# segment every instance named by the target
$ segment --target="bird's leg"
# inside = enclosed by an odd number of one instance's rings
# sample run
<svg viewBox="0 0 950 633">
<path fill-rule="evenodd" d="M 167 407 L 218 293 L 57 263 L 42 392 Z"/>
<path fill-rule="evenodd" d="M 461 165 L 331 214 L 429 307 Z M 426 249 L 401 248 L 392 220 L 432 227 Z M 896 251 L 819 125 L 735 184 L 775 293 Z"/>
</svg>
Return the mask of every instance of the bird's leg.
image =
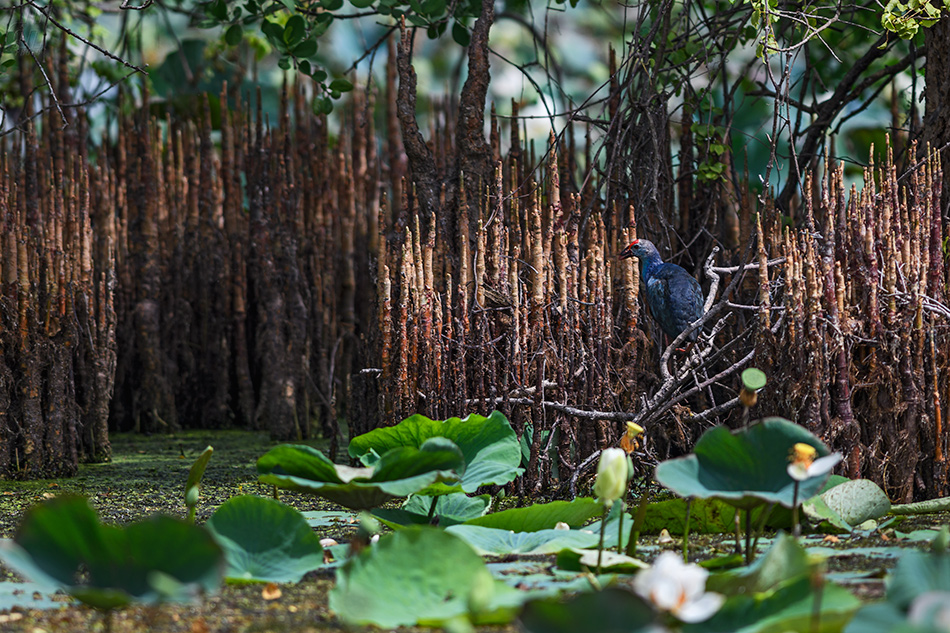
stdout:
<svg viewBox="0 0 950 633">
<path fill-rule="evenodd" d="M 703 363 L 703 354 L 698 350 L 694 350 L 690 345 L 689 362 L 694 380 L 697 387 L 700 386 L 703 380 L 707 380 L 709 377 L 707 369 Z M 705 391 L 711 407 L 716 407 L 716 402 L 711 384 L 707 386 Z"/>
<path fill-rule="evenodd" d="M 677 348 L 676 349 L 677 352 L 688 355 L 692 350 L 696 343 L 696 341 L 690 341 L 685 347 Z"/>
</svg>

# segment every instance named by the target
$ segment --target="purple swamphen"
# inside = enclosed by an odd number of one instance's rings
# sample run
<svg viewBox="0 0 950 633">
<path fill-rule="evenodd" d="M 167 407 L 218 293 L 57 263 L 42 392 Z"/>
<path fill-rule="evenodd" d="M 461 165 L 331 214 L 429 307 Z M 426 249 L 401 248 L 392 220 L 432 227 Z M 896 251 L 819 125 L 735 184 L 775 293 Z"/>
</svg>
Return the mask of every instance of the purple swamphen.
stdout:
<svg viewBox="0 0 950 633">
<path fill-rule="evenodd" d="M 646 297 L 653 317 L 668 336 L 673 340 L 690 325 L 703 315 L 703 298 L 701 286 L 695 278 L 679 265 L 664 262 L 654 244 L 648 240 L 638 239 L 630 243 L 619 255 L 621 259 L 636 257 L 640 260 L 641 278 L 646 291 Z M 686 336 L 687 341 L 694 342 L 698 339 L 699 327 Z"/>
</svg>

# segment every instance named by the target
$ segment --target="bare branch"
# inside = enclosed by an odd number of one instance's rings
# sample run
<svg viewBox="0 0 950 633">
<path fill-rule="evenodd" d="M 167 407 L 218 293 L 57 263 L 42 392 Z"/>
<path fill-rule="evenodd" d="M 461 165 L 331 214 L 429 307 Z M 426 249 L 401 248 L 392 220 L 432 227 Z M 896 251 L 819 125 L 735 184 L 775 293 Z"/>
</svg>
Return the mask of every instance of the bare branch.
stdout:
<svg viewBox="0 0 950 633">
<path fill-rule="evenodd" d="M 142 68 L 134 65 L 122 58 L 105 49 L 76 33 L 60 22 L 53 18 L 51 6 L 44 7 L 36 4 L 35 0 L 28 0 L 28 5 L 41 14 L 55 26 L 62 31 L 77 40 L 96 50 L 102 54 L 114 60 L 139 73 L 146 74 Z"/>
</svg>

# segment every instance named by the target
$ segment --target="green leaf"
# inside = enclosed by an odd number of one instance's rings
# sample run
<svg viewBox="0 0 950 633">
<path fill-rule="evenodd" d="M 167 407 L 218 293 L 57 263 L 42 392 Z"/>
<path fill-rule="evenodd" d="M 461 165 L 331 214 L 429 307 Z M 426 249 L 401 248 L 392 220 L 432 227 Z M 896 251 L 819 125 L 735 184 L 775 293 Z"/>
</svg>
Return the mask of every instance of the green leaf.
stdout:
<svg viewBox="0 0 950 633">
<path fill-rule="evenodd" d="M 282 56 L 282 57 L 278 59 L 278 67 L 283 70 L 289 70 L 291 67 L 291 62 L 290 58 Z"/>
<path fill-rule="evenodd" d="M 440 16 L 445 12 L 446 6 L 446 0 L 422 0 L 421 7 L 421 12 L 425 15 L 435 17 Z"/>
<path fill-rule="evenodd" d="M 342 8 L 343 4 L 343 0 L 320 0 L 320 4 L 327 12 L 337 11 Z"/>
<path fill-rule="evenodd" d="M 273 499 L 248 495 L 232 497 L 217 509 L 207 522 L 207 528 L 224 551 L 228 566 L 226 577 L 230 580 L 264 582 L 298 582 L 306 573 L 323 566 L 323 551 L 317 535 L 298 511 Z"/>
<path fill-rule="evenodd" d="M 243 35 L 243 28 L 241 24 L 233 24 L 226 30 L 224 38 L 226 43 L 231 46 L 236 46 L 242 41 Z"/>
<path fill-rule="evenodd" d="M 820 495 L 810 498 L 802 507 L 805 515 L 812 521 L 818 524 L 817 530 L 824 533 L 850 533 L 853 527 L 832 509 L 828 507 Z"/>
<path fill-rule="evenodd" d="M 467 28 L 457 21 L 454 21 L 452 29 L 452 37 L 456 43 L 463 47 L 468 47 L 471 40 L 470 34 Z"/>
<path fill-rule="evenodd" d="M 821 633 L 840 632 L 862 602 L 846 589 L 830 583 L 825 583 L 820 593 L 815 591 L 810 575 L 803 575 L 779 585 L 770 591 L 751 595 L 740 595 L 728 598 L 718 613 L 705 622 L 683 627 L 684 633 L 766 633 L 790 631 L 817 631 Z M 816 607 L 819 614 L 817 620 L 819 628 L 813 628 Z"/>
<path fill-rule="evenodd" d="M 317 53 L 318 47 L 316 40 L 312 39 L 307 39 L 302 42 L 292 50 L 293 55 L 299 58 L 307 58 L 311 57 Z"/>
<path fill-rule="evenodd" d="M 531 532 L 513 532 L 509 530 L 485 527 L 474 525 L 460 524 L 446 528 L 446 531 L 464 540 L 481 555 L 492 555 L 505 556 L 515 554 L 548 554 L 555 553 L 565 548 L 586 548 L 595 547 L 599 540 L 599 533 L 591 531 L 545 529 Z"/>
<path fill-rule="evenodd" d="M 476 491 L 480 486 L 492 484 L 502 485 L 511 481 L 523 471 L 519 466 L 521 454 L 516 434 L 503 414 L 495 410 L 488 418 L 474 414 L 463 419 L 453 418 L 443 421 L 435 421 L 421 415 L 411 416 L 395 426 L 376 429 L 352 439 L 349 445 L 349 454 L 353 457 L 359 457 L 372 449 L 381 454 L 385 451 L 398 446 L 419 446 L 430 437 L 446 437 L 459 446 L 465 459 L 465 470 L 460 483 L 461 489 L 468 494 Z M 443 493 L 452 492 L 452 489 L 444 489 Z"/>
<path fill-rule="evenodd" d="M 569 599 L 549 598 L 528 602 L 520 618 L 520 624 L 527 633 L 577 633 L 581 631 L 588 633 L 635 633 L 657 630 L 655 624 L 656 616 L 652 607 L 631 591 L 617 587 L 611 587 L 601 591 L 579 594 Z"/>
<path fill-rule="evenodd" d="M 708 499 L 692 498 L 690 505 L 690 534 L 701 534 L 728 533 L 734 532 L 737 508 L 723 501 L 713 498 Z M 648 504 L 641 532 L 645 534 L 658 534 L 663 528 L 673 535 L 681 535 L 685 533 L 687 498 L 675 498 Z M 767 508 L 755 508 L 752 513 L 752 523 L 757 525 L 762 513 Z"/>
<path fill-rule="evenodd" d="M 914 600 L 923 593 L 934 591 L 950 592 L 950 555 L 909 550 L 903 552 L 896 566 L 891 575 L 891 580 L 887 592 L 887 600 L 899 609 L 906 611 Z"/>
<path fill-rule="evenodd" d="M 403 509 L 409 512 L 427 516 L 433 499 L 436 501 L 435 514 L 443 520 L 447 519 L 451 522 L 462 522 L 482 516 L 487 512 L 491 505 L 492 497 L 486 494 L 474 497 L 469 497 L 462 492 L 434 497 L 419 494 L 411 496 L 404 505 Z M 449 523 L 441 522 L 442 527 L 446 527 Z"/>
<path fill-rule="evenodd" d="M 692 455 L 663 462 L 656 469 L 656 480 L 682 497 L 718 498 L 739 508 L 749 509 L 766 502 L 775 502 L 790 508 L 815 495 L 829 475 L 815 476 L 799 483 L 796 499 L 794 481 L 787 473 L 789 452 L 796 443 L 805 443 L 815 447 L 820 457 L 829 454 L 828 448 L 816 437 L 803 427 L 781 418 L 772 417 L 754 424 L 748 428 L 733 432 L 721 425 L 705 432 L 696 445 Z"/>
<path fill-rule="evenodd" d="M 223 0 L 215 0 L 205 6 L 205 13 L 219 22 L 228 21 L 227 3 Z"/>
<path fill-rule="evenodd" d="M 541 504 L 535 504 L 521 508 L 513 508 L 465 521 L 469 525 L 475 525 L 519 532 L 532 532 L 548 529 L 553 529 L 558 522 L 565 522 L 573 528 L 582 527 L 589 519 L 603 514 L 603 505 L 591 498 L 585 497 L 569 501 L 557 501 Z"/>
<path fill-rule="evenodd" d="M 580 548 L 566 548 L 557 553 L 557 565 L 559 569 L 570 571 L 596 571 L 599 560 L 601 572 L 605 574 L 614 573 L 631 574 L 650 567 L 647 562 L 609 550 L 601 551 L 595 548 L 588 549 Z"/>
<path fill-rule="evenodd" d="M 190 468 L 185 488 L 186 493 L 193 488 L 198 487 L 213 453 L 213 446 L 207 446 Z"/>
<path fill-rule="evenodd" d="M 462 618 L 479 623 L 503 623 L 513 618 L 513 609 L 522 599 L 519 592 L 494 579 L 480 556 L 461 540 L 437 528 L 411 527 L 384 537 L 343 566 L 337 574 L 337 583 L 329 594 L 329 607 L 346 623 L 352 625 L 373 625 L 384 628 L 413 625 L 441 626 L 447 622 Z"/>
<path fill-rule="evenodd" d="M 339 78 L 333 80 L 330 84 L 328 88 L 332 91 L 347 92 L 353 90 L 353 84 L 345 79 Z"/>
<path fill-rule="evenodd" d="M 932 513 L 950 511 L 950 496 L 913 503 L 891 505 L 890 514 L 899 515 L 911 515 Z"/>
<path fill-rule="evenodd" d="M 799 577 L 812 571 L 816 563 L 810 560 L 805 550 L 792 535 L 780 532 L 769 550 L 751 565 L 734 569 L 710 576 L 706 586 L 707 590 L 731 595 L 760 593 L 772 590 L 782 583 Z"/>
<path fill-rule="evenodd" d="M 322 114 L 327 115 L 331 113 L 333 109 L 333 105 L 332 100 L 326 97 L 315 98 L 312 103 L 312 107 L 314 114 L 318 115 Z M 323 71 L 314 72 L 313 78 L 317 81 L 321 81 L 326 78 Z M 322 72 L 323 76 L 323 79 L 317 79 L 318 72 Z"/>
<path fill-rule="evenodd" d="M 444 438 L 432 438 L 422 444 L 421 448 L 402 446 L 388 450 L 372 468 L 355 468 L 334 464 L 318 450 L 304 445 L 281 445 L 272 449 L 258 460 L 259 480 L 279 487 L 318 495 L 352 509 L 370 509 L 396 497 L 407 496 L 438 482 L 456 482 L 464 461 L 458 447 Z"/>
<path fill-rule="evenodd" d="M 351 4 L 358 9 L 364 9 L 372 6 L 375 0 L 350 0 Z"/>
<path fill-rule="evenodd" d="M 214 592 L 220 583 L 224 557 L 221 550 L 204 528 L 166 516 L 156 516 L 121 528 L 102 525 L 84 497 L 66 495 L 31 507 L 25 515 L 12 542 L 3 544 L 0 554 L 3 563 L 36 582 L 52 588 L 62 588 L 82 601 L 96 608 L 109 609 L 135 602 L 156 603 L 168 601 L 192 601 L 202 592 Z"/>
<path fill-rule="evenodd" d="M 283 43 L 283 36 L 284 28 L 278 23 L 268 20 L 263 20 L 260 27 L 263 34 L 274 43 Z"/>
<path fill-rule="evenodd" d="M 306 24 L 302 16 L 295 14 L 289 18 L 283 30 L 282 35 L 283 42 L 287 45 L 288 48 L 292 48 L 302 41 L 306 34 Z"/>
<path fill-rule="evenodd" d="M 433 499 L 436 503 L 434 515 L 440 527 L 448 527 L 482 515 L 487 511 L 491 504 L 492 497 L 486 494 L 475 497 L 470 497 L 461 492 L 433 497 L 416 494 L 411 496 L 400 509 L 393 509 L 381 508 L 373 511 L 373 515 L 394 529 L 404 526 L 413 525 L 427 525 L 431 522 L 428 515 Z"/>
<path fill-rule="evenodd" d="M 878 519 L 887 514 L 891 506 L 889 499 L 883 491 L 875 483 L 865 479 L 860 479 L 847 482 L 833 488 L 821 494 L 820 499 L 848 525 L 857 526 L 869 519 Z"/>
<path fill-rule="evenodd" d="M 893 633 L 903 631 L 907 633 L 939 633 L 935 629 L 927 629 L 910 628 L 907 622 L 905 613 L 889 602 L 867 604 L 859 609 L 844 629 L 844 633 Z"/>
</svg>

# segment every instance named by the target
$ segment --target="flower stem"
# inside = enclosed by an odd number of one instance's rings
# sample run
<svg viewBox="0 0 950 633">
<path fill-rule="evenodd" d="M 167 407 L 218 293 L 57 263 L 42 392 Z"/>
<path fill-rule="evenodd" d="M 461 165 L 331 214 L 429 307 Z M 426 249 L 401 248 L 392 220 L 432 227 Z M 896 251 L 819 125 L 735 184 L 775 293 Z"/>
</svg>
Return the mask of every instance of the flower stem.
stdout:
<svg viewBox="0 0 950 633">
<path fill-rule="evenodd" d="M 752 531 L 751 509 L 746 509 L 745 514 L 745 561 L 746 565 L 751 564 L 753 558 L 752 541 L 751 535 Z"/>
<path fill-rule="evenodd" d="M 812 633 L 819 633 L 821 626 L 821 607 L 825 582 L 823 565 L 820 565 L 812 571 L 811 583 L 814 594 L 813 599 L 813 606 L 811 616 L 811 629 Z"/>
<path fill-rule="evenodd" d="M 604 547 L 605 533 L 605 529 L 610 507 L 605 505 L 601 523 L 600 537 L 599 542 L 596 574 L 598 575 L 601 573 L 602 557 Z"/>
<path fill-rule="evenodd" d="M 620 509 L 618 525 L 618 536 L 617 553 L 622 555 L 623 551 L 623 528 L 625 509 L 625 503 L 622 498 L 619 502 L 620 504 Z"/>
<path fill-rule="evenodd" d="M 692 497 L 688 497 L 686 501 L 685 524 L 683 538 L 683 559 L 685 563 L 689 563 L 689 544 L 688 537 L 689 539 L 690 517 L 691 513 Z"/>
<path fill-rule="evenodd" d="M 649 500 L 649 496 L 648 487 L 645 485 L 639 501 L 637 509 L 631 529 L 625 553 L 629 556 L 635 557 L 637 552 L 637 546 L 641 529 L 645 520 L 645 515 Z"/>
<path fill-rule="evenodd" d="M 801 533 L 801 528 L 799 520 L 799 506 L 798 502 L 799 480 L 794 480 L 793 497 L 793 505 L 792 509 L 793 517 L 793 536 L 796 538 L 800 537 Z"/>
<path fill-rule="evenodd" d="M 759 537 L 762 535 L 765 525 L 775 506 L 775 502 L 771 502 L 762 512 L 756 528 L 755 535 L 753 542 L 753 550 L 757 549 Z"/>
</svg>

